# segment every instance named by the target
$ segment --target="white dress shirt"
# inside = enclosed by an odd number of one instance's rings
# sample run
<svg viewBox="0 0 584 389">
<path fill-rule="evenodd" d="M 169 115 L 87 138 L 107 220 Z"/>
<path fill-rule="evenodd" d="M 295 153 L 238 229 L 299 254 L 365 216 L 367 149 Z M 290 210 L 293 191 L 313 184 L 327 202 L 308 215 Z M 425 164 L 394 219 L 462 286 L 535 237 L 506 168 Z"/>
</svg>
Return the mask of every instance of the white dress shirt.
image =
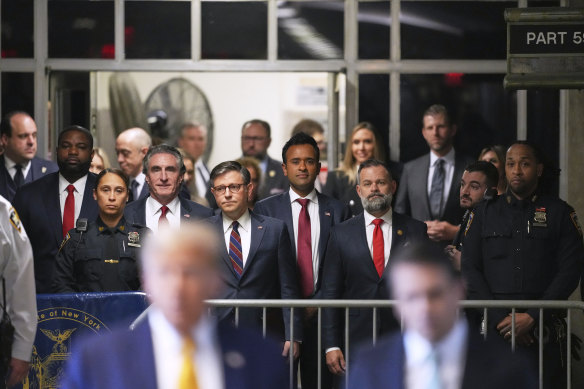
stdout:
<svg viewBox="0 0 584 389">
<path fill-rule="evenodd" d="M 14 179 L 16 172 L 16 163 L 9 158 L 5 154 L 4 159 L 5 157 L 5 166 L 11 177 L 14 181 Z M 27 179 L 26 178 L 26 177 L 31 167 L 31 160 L 29 160 L 26 164 L 22 166 L 22 170 L 23 178 Z"/>
<path fill-rule="evenodd" d="M 148 320 L 151 331 L 158 389 L 177 389 L 183 361 L 182 352 L 183 340 L 180 333 L 169 323 L 161 311 L 153 307 L 148 314 Z M 208 389 L 221 389 L 225 388 L 222 354 L 218 341 L 214 323 L 210 318 L 203 316 L 196 326 L 192 328 L 190 334 L 195 344 L 194 361 L 198 387 Z"/>
<path fill-rule="evenodd" d="M 147 185 L 145 181 L 146 176 L 145 175 L 143 172 L 140 172 L 134 179 L 133 177 L 133 181 L 136 181 L 138 185 L 136 188 L 136 198 L 133 199 L 136 200 L 137 200 L 145 184 L 146 185 Z M 131 184 L 130 187 L 131 189 Z"/>
<path fill-rule="evenodd" d="M 468 328 L 465 319 L 459 319 L 449 333 L 441 340 L 435 344 L 432 344 L 426 339 L 416 332 L 406 330 L 404 337 L 404 346 L 406 359 L 405 364 L 405 388 L 410 389 L 427 388 L 434 372 L 434 366 L 428 357 L 434 348 L 437 352 L 440 360 L 440 378 L 443 389 L 460 389 L 461 387 L 465 367 L 468 332 Z"/>
<path fill-rule="evenodd" d="M 388 262 L 391 248 L 392 240 L 392 210 L 391 207 L 383 216 L 379 217 L 379 218 L 385 221 L 380 226 L 383 234 L 384 242 L 384 265 L 386 266 Z M 373 220 L 378 218 L 364 211 L 365 226 L 366 230 L 367 241 L 368 247 L 372 257 L 373 257 L 373 235 L 375 227 Z"/>
<path fill-rule="evenodd" d="M 161 213 L 162 204 L 150 196 L 146 200 L 145 213 L 146 211 L 146 226 L 155 233 L 157 233 L 159 220 Z M 166 215 L 170 227 L 176 228 L 180 228 L 181 217 L 180 213 L 181 213 L 180 201 L 178 197 L 175 197 L 167 206 L 169 210 Z"/>
<path fill-rule="evenodd" d="M 239 224 L 238 231 L 241 239 L 242 249 L 242 257 L 244 268 L 249 254 L 251 242 L 251 217 L 247 209 L 244 214 L 237 220 Z M 229 252 L 229 248 L 230 238 L 232 230 L 232 224 L 234 220 L 230 219 L 229 217 L 222 213 L 223 221 L 223 229 L 227 252 Z"/>
<path fill-rule="evenodd" d="M 451 187 L 454 172 L 455 168 L 455 152 L 454 148 L 452 148 L 445 156 L 441 157 L 437 156 L 434 152 L 430 152 L 430 163 L 428 176 L 427 181 L 427 193 L 429 198 L 431 192 L 432 180 L 437 160 L 442 158 L 444 161 L 444 165 L 443 165 L 445 173 L 444 188 L 443 192 L 442 201 L 441 212 L 443 212 L 445 206 L 448 198 Z"/>
<path fill-rule="evenodd" d="M 319 255 L 320 227 L 319 210 L 318 197 L 315 189 L 304 198 L 309 200 L 307 205 L 310 219 L 311 229 L 311 246 L 312 256 L 313 278 L 314 286 L 316 287 L 318 276 L 318 272 L 320 260 Z M 290 189 L 289 192 L 291 203 L 292 216 L 294 231 L 294 236 L 296 252 L 296 259 L 298 254 L 298 222 L 302 206 L 296 199 L 303 199 L 297 193 Z"/>
<path fill-rule="evenodd" d="M 87 174 L 72 184 L 75 188 L 74 194 L 75 210 L 75 214 L 74 219 L 75 225 L 79 216 L 82 204 L 85 188 L 87 181 Z M 61 212 L 61 221 L 63 218 L 64 210 L 66 199 L 68 195 L 67 188 L 71 183 L 66 180 L 60 173 L 59 175 L 59 192 Z"/>
<path fill-rule="evenodd" d="M 208 171 L 201 158 L 195 163 L 194 170 L 195 180 L 195 184 L 197 189 L 197 193 L 199 196 L 204 198 L 206 193 L 208 189 L 208 184 L 210 177 L 209 171 Z"/>
</svg>

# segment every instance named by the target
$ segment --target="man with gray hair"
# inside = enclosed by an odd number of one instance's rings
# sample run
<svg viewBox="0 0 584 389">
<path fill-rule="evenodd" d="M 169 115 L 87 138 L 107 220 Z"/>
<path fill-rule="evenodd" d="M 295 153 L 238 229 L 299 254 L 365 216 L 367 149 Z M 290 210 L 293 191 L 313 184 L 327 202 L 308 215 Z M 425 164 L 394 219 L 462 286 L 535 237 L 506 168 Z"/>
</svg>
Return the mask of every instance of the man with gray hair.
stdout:
<svg viewBox="0 0 584 389">
<path fill-rule="evenodd" d="M 375 160 L 367 160 L 359 166 L 356 190 L 363 204 L 364 212 L 332 228 L 330 235 L 324 262 L 322 296 L 326 299 L 355 299 L 364 300 L 387 299 L 388 295 L 383 281 L 386 277 L 385 270 L 395 251 L 413 242 L 427 240 L 426 225 L 409 217 L 392 211 L 391 202 L 397 186 L 387 166 L 382 162 Z M 373 309 L 351 309 L 349 325 L 349 345 L 344 343 L 343 330 L 344 326 L 340 311 L 336 309 L 325 309 L 323 319 L 323 342 L 326 353 L 326 362 L 330 371 L 337 376 L 345 374 L 346 362 L 344 352 L 348 349 L 353 350 L 358 343 L 372 340 Z M 399 327 L 389 310 L 379 310 L 375 320 L 378 333 L 383 333 Z"/>
<path fill-rule="evenodd" d="M 124 213 L 127 221 L 133 224 L 147 227 L 156 233 L 160 226 L 168 224 L 178 229 L 181 225 L 182 221 L 207 218 L 213 215 L 213 210 L 179 196 L 185 169 L 182 156 L 176 148 L 168 145 L 162 144 L 150 148 L 146 154 L 143 163 L 143 171 L 145 175 L 145 182 L 149 188 L 150 196 L 140 199 L 129 204 L 125 209 Z"/>
<path fill-rule="evenodd" d="M 152 143 L 151 136 L 143 129 L 138 127 L 134 127 L 124 131 L 117 136 L 115 148 L 118 162 L 121 169 L 130 179 L 130 201 L 141 199 L 146 197 L 149 192 L 148 186 L 145 182 L 145 175 L 142 171 L 143 160 Z"/>
<path fill-rule="evenodd" d="M 148 312 L 147 319 L 138 324 L 133 331 L 121 330 L 108 335 L 91 338 L 75 350 L 67 364 L 61 385 L 63 389 L 83 388 L 87 389 L 108 388 L 112 389 L 219 388 L 264 389 L 285 388 L 288 380 L 286 365 L 278 355 L 278 346 L 264 339 L 257 333 L 220 324 L 207 314 L 208 310 L 205 300 L 217 297 L 221 288 L 219 250 L 219 241 L 214 231 L 206 224 L 189 222 L 177 229 L 168 226 L 161 229 L 158 234 L 145 241 L 142 270 L 145 290 L 152 304 Z"/>
<path fill-rule="evenodd" d="M 213 196 L 209 193 L 209 184 L 210 172 L 202 158 L 206 149 L 207 143 L 207 128 L 203 125 L 195 123 L 186 123 L 181 127 L 180 134 L 178 141 L 178 146 L 184 150 L 189 156 L 193 158 L 195 162 L 194 167 L 194 172 L 195 186 L 199 197 L 206 198 L 210 195 Z"/>
</svg>

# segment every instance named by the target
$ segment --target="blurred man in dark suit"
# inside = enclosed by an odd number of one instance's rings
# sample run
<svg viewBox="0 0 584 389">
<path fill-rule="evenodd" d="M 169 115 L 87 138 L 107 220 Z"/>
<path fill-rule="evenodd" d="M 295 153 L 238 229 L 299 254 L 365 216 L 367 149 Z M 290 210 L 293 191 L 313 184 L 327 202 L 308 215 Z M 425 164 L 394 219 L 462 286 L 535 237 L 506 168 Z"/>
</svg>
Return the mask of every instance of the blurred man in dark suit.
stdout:
<svg viewBox="0 0 584 389">
<path fill-rule="evenodd" d="M 325 252 L 330 230 L 333 226 L 347 219 L 349 214 L 343 204 L 337 200 L 317 192 L 315 185 L 320 169 L 318 144 L 313 137 L 301 132 L 296 134 L 284 145 L 282 153 L 284 173 L 290 184 L 290 190 L 261 201 L 254 207 L 254 212 L 276 218 L 285 222 L 296 256 L 303 298 L 321 298 L 320 290 Z M 323 355 L 317 346 L 318 323 L 315 309 L 307 309 L 305 313 L 304 322 L 302 352 L 300 358 L 302 389 L 317 388 L 317 368 L 318 358 Z M 322 371 L 322 388 L 330 387 L 332 377 L 326 368 Z"/>
<path fill-rule="evenodd" d="M 93 197 L 96 175 L 89 172 L 90 165 L 93 155 L 93 138 L 89 130 L 79 126 L 71 126 L 66 128 L 59 134 L 56 151 L 59 170 L 20 188 L 15 195 L 13 204 L 19 215 L 31 242 L 33 248 L 35 271 L 36 287 L 37 293 L 50 293 L 55 269 L 55 258 L 61 243 L 69 230 L 75 227 L 77 219 L 82 218 L 93 220 L 97 218 L 98 212 L 97 203 Z"/>
<path fill-rule="evenodd" d="M 326 299 L 356 299 L 363 300 L 386 299 L 388 296 L 384 281 L 386 277 L 385 270 L 394 253 L 401 248 L 414 242 L 427 240 L 426 224 L 393 211 L 391 204 L 396 185 L 387 166 L 378 160 L 368 160 L 359 165 L 357 191 L 363 204 L 364 212 L 334 227 L 331 232 L 324 263 L 322 295 Z M 373 309 L 351 309 L 349 324 L 349 337 L 350 347 L 344 344 L 343 327 L 344 322 L 338 309 L 325 309 L 323 320 L 323 336 L 327 365 L 332 374 L 343 375 L 346 367 L 344 349 L 354 350 L 354 346 L 361 342 L 371 342 L 373 330 Z M 387 310 L 378 310 L 376 318 L 376 327 L 379 334 L 400 327 Z"/>
<path fill-rule="evenodd" d="M 287 387 L 288 376 L 285 363 L 278 356 L 278 346 L 262 339 L 259 334 L 216 323 L 207 313 L 208 308 L 203 301 L 217 296 L 221 286 L 218 253 L 220 244 L 215 233 L 207 225 L 187 223 L 179 229 L 164 227 L 157 236 L 146 241 L 143 253 L 143 277 L 145 289 L 152 303 L 146 320 L 137 325 L 132 332 L 126 330 L 91 338 L 74 351 L 67 365 L 61 384 L 62 389 L 95 389 L 99 388 L 120 389 L 181 389 L 211 388 L 242 389 L 274 389 Z"/>
<path fill-rule="evenodd" d="M 510 348 L 485 342 L 459 314 L 459 302 L 465 295 L 464 286 L 459 272 L 455 270 L 447 256 L 437 246 L 425 244 L 406 247 L 391 261 L 388 280 L 393 299 L 397 300 L 396 314 L 403 324 L 403 334 L 398 332 L 379 341 L 374 348 L 358 352 L 350 368 L 349 389 L 375 389 L 379 388 L 396 389 L 440 388 L 485 389 L 533 389 L 537 387 L 534 372 L 519 355 L 513 355 Z"/>
<path fill-rule="evenodd" d="M 16 190 L 25 184 L 33 181 L 45 176 L 58 170 L 58 166 L 53 162 L 36 157 L 37 147 L 37 128 L 35 123 L 31 116 L 25 112 L 19 111 L 14 111 L 6 114 L 2 119 L 0 125 L 1 143 L 4 149 L 4 153 L 0 158 L 0 194 L 9 201 L 13 200 Z"/>
</svg>

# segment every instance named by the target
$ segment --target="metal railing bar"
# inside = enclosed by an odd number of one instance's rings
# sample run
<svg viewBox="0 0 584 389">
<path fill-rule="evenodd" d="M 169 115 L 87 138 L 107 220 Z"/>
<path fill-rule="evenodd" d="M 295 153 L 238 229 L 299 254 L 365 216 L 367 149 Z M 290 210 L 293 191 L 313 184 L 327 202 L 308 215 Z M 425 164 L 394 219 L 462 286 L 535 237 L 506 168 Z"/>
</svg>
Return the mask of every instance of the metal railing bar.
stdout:
<svg viewBox="0 0 584 389">
<path fill-rule="evenodd" d="M 344 355 L 345 361 L 345 365 L 347 369 L 345 371 L 345 388 L 347 388 L 350 386 L 348 385 L 349 379 L 348 369 L 349 363 L 349 309 L 347 306 L 345 309 L 345 351 Z"/>
<path fill-rule="evenodd" d="M 266 338 L 267 326 L 267 316 L 266 318 L 267 313 L 267 309 L 264 305 L 264 307 L 262 307 L 262 333 L 264 338 Z"/>
<path fill-rule="evenodd" d="M 543 389 L 543 347 L 544 325 L 544 313 L 543 309 L 539 309 L 539 322 L 538 335 L 539 339 L 538 344 L 538 369 L 539 389 Z"/>
<path fill-rule="evenodd" d="M 288 355 L 289 359 L 289 389 L 294 389 L 294 307 L 290 307 L 290 346 Z"/>
<path fill-rule="evenodd" d="M 322 308 L 319 307 L 317 313 L 318 317 L 317 320 L 318 324 L 317 331 L 317 355 L 318 353 L 317 362 L 317 389 L 321 389 L 322 369 L 322 358 L 321 354 L 322 346 Z"/>
<path fill-rule="evenodd" d="M 515 351 L 516 341 L 515 324 L 516 326 L 516 308 L 514 307 L 512 308 L 511 317 L 511 347 L 513 352 Z"/>
<path fill-rule="evenodd" d="M 373 310 L 373 327 L 372 340 L 373 345 L 377 344 L 376 343 L 377 331 L 377 308 L 374 307 Z"/>
</svg>

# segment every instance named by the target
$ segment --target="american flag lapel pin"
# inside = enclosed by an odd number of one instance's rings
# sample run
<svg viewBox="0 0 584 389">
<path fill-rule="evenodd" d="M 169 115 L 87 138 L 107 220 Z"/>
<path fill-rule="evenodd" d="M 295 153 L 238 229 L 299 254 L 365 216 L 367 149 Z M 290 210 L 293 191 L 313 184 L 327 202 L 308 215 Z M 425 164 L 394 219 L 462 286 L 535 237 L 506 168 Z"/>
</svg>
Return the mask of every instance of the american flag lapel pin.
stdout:
<svg viewBox="0 0 584 389">
<path fill-rule="evenodd" d="M 263 230 L 263 226 L 259 225 L 257 228 L 261 230 L 262 228 Z"/>
<path fill-rule="evenodd" d="M 183 216 L 186 218 L 190 218 L 190 214 L 184 214 Z"/>
<path fill-rule="evenodd" d="M 331 216 L 330 212 L 325 212 L 325 214 L 324 212 L 325 216 L 329 216 L 330 217 Z"/>
<path fill-rule="evenodd" d="M 47 169 L 44 165 L 41 170 L 42 173 L 44 174 L 47 170 Z"/>
</svg>

